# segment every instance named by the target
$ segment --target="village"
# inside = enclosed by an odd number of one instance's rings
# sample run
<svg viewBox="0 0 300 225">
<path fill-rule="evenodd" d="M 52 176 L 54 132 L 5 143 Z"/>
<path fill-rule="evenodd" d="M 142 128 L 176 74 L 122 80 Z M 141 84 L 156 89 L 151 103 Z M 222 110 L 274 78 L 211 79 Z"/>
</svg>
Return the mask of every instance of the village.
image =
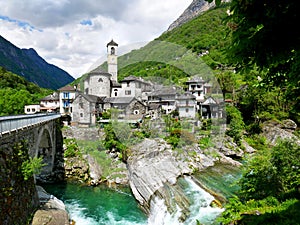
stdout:
<svg viewBox="0 0 300 225">
<path fill-rule="evenodd" d="M 156 119 L 160 118 L 162 115 L 176 112 L 179 118 L 195 121 L 201 119 L 218 118 L 222 118 L 224 114 L 222 106 L 223 102 L 212 97 L 212 85 L 196 75 L 191 77 L 186 83 L 186 90 L 177 86 L 166 86 L 148 81 L 140 77 L 129 76 L 118 82 L 118 75 L 117 52 L 118 44 L 112 40 L 107 45 L 107 59 L 108 69 L 105 71 L 99 67 L 89 72 L 83 83 L 85 87 L 67 85 L 59 89 L 52 94 L 41 99 L 40 104 L 34 105 L 26 105 L 24 110 L 25 114 L 30 114 L 44 112 L 50 113 L 53 112 L 62 114 L 65 124 L 80 127 L 90 127 L 94 126 L 98 123 L 110 121 L 104 116 L 112 109 L 118 110 L 118 119 L 126 122 L 133 123 L 141 121 L 145 118 Z"/>
</svg>

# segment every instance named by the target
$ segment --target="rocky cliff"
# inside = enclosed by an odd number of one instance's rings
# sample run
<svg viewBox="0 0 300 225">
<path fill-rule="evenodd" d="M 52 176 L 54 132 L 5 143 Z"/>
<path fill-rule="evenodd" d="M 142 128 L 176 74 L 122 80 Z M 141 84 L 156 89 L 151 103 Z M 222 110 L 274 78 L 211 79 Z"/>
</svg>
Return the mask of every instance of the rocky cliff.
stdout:
<svg viewBox="0 0 300 225">
<path fill-rule="evenodd" d="M 175 28 L 178 27 L 194 18 L 203 12 L 204 12 L 215 6 L 214 0 L 212 3 L 208 3 L 207 1 L 203 0 L 193 0 L 193 1 L 189 6 L 182 14 L 182 15 L 170 25 L 167 31 L 170 31 Z"/>
</svg>

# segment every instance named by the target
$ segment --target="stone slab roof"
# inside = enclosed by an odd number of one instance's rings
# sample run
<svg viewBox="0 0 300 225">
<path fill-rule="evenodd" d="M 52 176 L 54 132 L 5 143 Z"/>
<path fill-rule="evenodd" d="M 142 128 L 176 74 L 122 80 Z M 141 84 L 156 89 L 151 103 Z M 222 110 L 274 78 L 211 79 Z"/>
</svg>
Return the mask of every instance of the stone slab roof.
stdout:
<svg viewBox="0 0 300 225">
<path fill-rule="evenodd" d="M 186 92 L 178 96 L 176 96 L 176 99 L 180 100 L 189 99 L 196 99 L 196 98 L 193 94 L 189 92 Z"/>
<path fill-rule="evenodd" d="M 85 94 L 80 92 L 76 97 L 76 99 L 79 95 L 80 96 L 84 97 L 87 101 L 95 103 L 97 102 L 102 103 L 104 103 L 104 99 L 105 101 L 106 97 L 100 97 L 98 96 Z"/>
<path fill-rule="evenodd" d="M 121 84 L 114 80 L 111 81 L 112 85 L 112 88 L 121 88 L 122 87 Z"/>
<path fill-rule="evenodd" d="M 118 45 L 114 40 L 113 42 L 113 38 L 108 44 L 107 42 L 107 48 L 109 45 L 114 46 L 118 46 Z"/>
<path fill-rule="evenodd" d="M 93 75 L 100 75 L 98 74 L 109 76 L 113 76 L 111 74 L 105 71 L 99 66 L 100 67 L 98 67 L 94 69 L 88 73 L 88 76 Z"/>
<path fill-rule="evenodd" d="M 107 98 L 103 101 L 106 103 L 119 104 L 128 104 L 136 98 L 134 97 L 109 97 L 111 98 Z"/>
<path fill-rule="evenodd" d="M 149 96 L 161 96 L 172 95 L 176 95 L 177 93 L 177 92 L 176 88 L 170 87 L 162 87 L 161 89 L 155 90 L 150 93 L 149 92 Z"/>
<path fill-rule="evenodd" d="M 47 96 L 39 100 L 42 101 L 59 101 L 59 96 L 55 91 L 54 93 Z"/>
<path fill-rule="evenodd" d="M 185 82 L 188 83 L 205 83 L 205 82 L 202 78 L 202 77 L 195 76 L 193 77 L 187 81 Z"/>
<path fill-rule="evenodd" d="M 70 85 L 67 85 L 59 89 L 57 90 L 59 91 L 75 91 L 75 88 L 74 87 Z"/>
</svg>

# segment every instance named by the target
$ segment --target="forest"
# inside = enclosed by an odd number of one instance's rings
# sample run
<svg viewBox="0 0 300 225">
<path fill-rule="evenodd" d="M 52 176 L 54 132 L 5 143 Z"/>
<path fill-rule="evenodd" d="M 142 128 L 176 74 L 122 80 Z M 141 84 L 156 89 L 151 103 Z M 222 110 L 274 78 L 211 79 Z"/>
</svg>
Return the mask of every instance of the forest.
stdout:
<svg viewBox="0 0 300 225">
<path fill-rule="evenodd" d="M 48 95 L 53 91 L 41 88 L 37 85 L 27 81 L 23 78 L 6 70 L 6 69 L 0 66 L 0 97 L 1 95 L 0 102 L 0 116 L 9 115 L 20 114 L 24 114 L 24 106 L 31 104 L 39 104 L 40 99 Z"/>
</svg>

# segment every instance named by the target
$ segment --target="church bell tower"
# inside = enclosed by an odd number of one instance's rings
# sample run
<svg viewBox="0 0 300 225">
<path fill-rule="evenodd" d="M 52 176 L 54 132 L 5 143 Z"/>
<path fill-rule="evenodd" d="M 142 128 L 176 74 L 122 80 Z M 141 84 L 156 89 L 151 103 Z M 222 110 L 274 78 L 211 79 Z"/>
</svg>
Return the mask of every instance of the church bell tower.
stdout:
<svg viewBox="0 0 300 225">
<path fill-rule="evenodd" d="M 112 40 L 107 44 L 107 56 L 108 70 L 108 74 L 109 72 L 112 76 L 111 79 L 117 82 L 117 74 L 118 70 L 117 65 L 117 50 L 118 44 Z"/>
</svg>

